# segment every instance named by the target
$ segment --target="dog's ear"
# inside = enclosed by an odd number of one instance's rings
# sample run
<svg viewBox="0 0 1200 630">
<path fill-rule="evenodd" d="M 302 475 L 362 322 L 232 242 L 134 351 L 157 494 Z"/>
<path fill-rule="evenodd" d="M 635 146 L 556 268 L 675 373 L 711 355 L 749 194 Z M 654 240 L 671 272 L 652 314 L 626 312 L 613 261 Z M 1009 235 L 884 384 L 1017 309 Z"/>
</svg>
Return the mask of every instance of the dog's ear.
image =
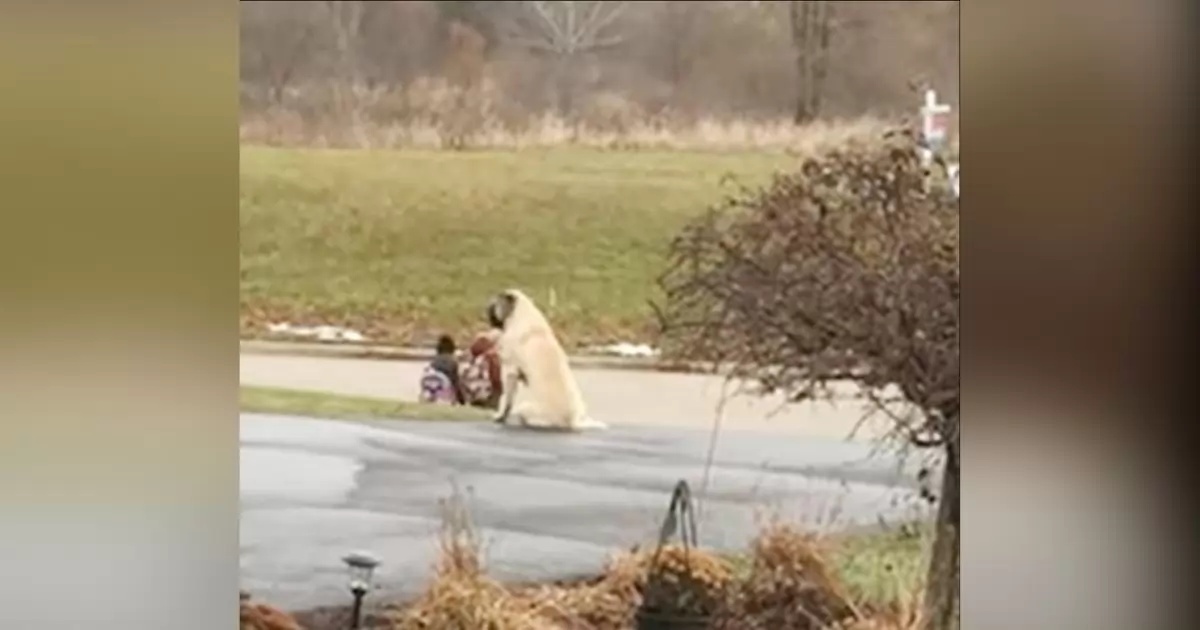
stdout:
<svg viewBox="0 0 1200 630">
<path fill-rule="evenodd" d="M 508 292 L 504 292 L 493 298 L 487 309 L 487 317 L 491 326 L 498 329 L 503 329 L 506 322 L 513 312 L 515 305 L 515 296 Z"/>
</svg>

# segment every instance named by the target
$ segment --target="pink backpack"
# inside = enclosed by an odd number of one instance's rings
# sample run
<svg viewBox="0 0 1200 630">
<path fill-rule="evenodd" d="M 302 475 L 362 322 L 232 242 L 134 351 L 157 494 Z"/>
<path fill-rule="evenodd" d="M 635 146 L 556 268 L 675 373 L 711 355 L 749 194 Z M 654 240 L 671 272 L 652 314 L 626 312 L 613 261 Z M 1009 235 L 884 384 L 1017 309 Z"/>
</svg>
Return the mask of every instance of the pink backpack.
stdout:
<svg viewBox="0 0 1200 630">
<path fill-rule="evenodd" d="M 427 365 L 423 370 L 420 381 L 420 401 L 426 403 L 446 403 L 453 404 L 456 400 L 453 384 L 448 376 L 431 365 Z"/>
</svg>

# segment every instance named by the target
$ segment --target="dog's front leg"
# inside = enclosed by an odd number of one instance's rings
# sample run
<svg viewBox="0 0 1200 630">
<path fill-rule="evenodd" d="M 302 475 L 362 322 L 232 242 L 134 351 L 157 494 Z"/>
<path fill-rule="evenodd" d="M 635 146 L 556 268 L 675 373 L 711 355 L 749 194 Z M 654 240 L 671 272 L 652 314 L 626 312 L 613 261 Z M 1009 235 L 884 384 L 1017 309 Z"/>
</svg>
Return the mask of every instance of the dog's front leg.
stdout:
<svg viewBox="0 0 1200 630">
<path fill-rule="evenodd" d="M 503 380 L 503 389 L 501 393 L 500 411 L 494 418 L 494 422 L 501 424 L 506 423 L 511 412 L 515 398 L 518 382 L 523 380 L 519 371 L 515 369 L 508 371 Z"/>
</svg>

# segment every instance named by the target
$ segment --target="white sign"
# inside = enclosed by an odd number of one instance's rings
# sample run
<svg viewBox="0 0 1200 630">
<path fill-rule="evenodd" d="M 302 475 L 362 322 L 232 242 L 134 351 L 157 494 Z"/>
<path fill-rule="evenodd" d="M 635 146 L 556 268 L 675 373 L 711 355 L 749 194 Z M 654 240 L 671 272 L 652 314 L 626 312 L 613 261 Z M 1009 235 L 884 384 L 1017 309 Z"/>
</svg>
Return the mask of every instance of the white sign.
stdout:
<svg viewBox="0 0 1200 630">
<path fill-rule="evenodd" d="M 924 94 L 924 103 L 920 110 L 922 119 L 922 138 L 924 146 L 921 157 L 927 166 L 932 160 L 933 154 L 943 148 L 947 140 L 951 107 L 947 104 L 938 102 L 936 91 L 932 89 L 927 89 Z"/>
<path fill-rule="evenodd" d="M 948 135 L 949 121 L 951 109 L 950 105 L 938 102 L 936 91 L 930 89 L 925 91 L 924 104 L 921 109 L 923 125 L 922 131 L 925 141 L 932 148 L 938 148 L 945 143 Z"/>
<path fill-rule="evenodd" d="M 936 91 L 928 88 L 924 93 L 923 105 L 920 110 L 922 121 L 922 140 L 921 157 L 926 168 L 932 164 L 934 154 L 944 149 L 948 139 L 951 108 L 949 104 L 938 102 Z M 956 197 L 960 195 L 960 186 L 959 181 L 960 167 L 959 163 L 947 164 L 947 174 L 953 191 Z"/>
</svg>

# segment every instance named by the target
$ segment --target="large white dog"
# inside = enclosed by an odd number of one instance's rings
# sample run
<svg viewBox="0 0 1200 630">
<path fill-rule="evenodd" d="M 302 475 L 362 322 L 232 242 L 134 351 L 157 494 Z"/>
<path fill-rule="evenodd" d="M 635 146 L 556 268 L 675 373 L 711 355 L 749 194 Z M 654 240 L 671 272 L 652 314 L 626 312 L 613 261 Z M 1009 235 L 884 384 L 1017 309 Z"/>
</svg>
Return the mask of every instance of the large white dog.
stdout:
<svg viewBox="0 0 1200 630">
<path fill-rule="evenodd" d="M 566 355 L 546 318 L 529 297 L 518 289 L 503 291 L 492 299 L 487 309 L 488 322 L 499 331 L 498 348 L 503 374 L 503 394 L 496 422 L 507 425 L 514 418 L 518 424 L 533 428 L 572 431 L 604 429 L 606 425 L 589 417 Z"/>
</svg>

